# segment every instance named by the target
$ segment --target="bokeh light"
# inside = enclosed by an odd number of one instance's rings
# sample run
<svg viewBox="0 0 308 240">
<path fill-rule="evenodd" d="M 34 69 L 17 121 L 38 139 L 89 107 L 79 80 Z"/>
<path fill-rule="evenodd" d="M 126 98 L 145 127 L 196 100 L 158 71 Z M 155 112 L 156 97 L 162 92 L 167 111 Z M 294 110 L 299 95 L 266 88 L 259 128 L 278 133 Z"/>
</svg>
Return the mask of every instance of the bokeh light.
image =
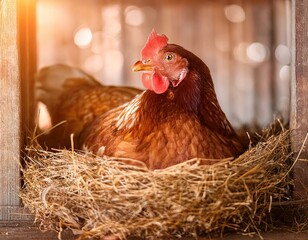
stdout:
<svg viewBox="0 0 308 240">
<path fill-rule="evenodd" d="M 143 24 L 145 19 L 144 13 L 143 12 L 139 7 L 133 6 L 128 6 L 125 10 L 125 20 L 126 24 L 133 26 L 139 26 Z"/>
<path fill-rule="evenodd" d="M 246 15 L 244 10 L 241 6 L 234 4 L 230 4 L 232 5 L 227 5 L 224 9 L 225 16 L 230 22 L 237 23 L 243 22 L 246 18 Z"/>
<path fill-rule="evenodd" d="M 45 104 L 39 101 L 37 106 L 38 110 L 38 126 L 42 131 L 46 131 L 52 127 L 51 118 L 47 108 Z"/>
<path fill-rule="evenodd" d="M 275 56 L 278 62 L 280 62 L 280 63 L 285 65 L 290 64 L 291 60 L 291 54 L 290 49 L 285 45 L 281 44 L 277 46 L 275 50 Z"/>
<path fill-rule="evenodd" d="M 257 42 L 250 43 L 246 42 L 241 42 L 234 48 L 233 53 L 236 60 L 242 63 L 257 65 L 265 61 L 269 58 L 269 49 L 264 44 Z"/>
<path fill-rule="evenodd" d="M 120 15 L 121 8 L 119 4 L 111 4 L 102 8 L 102 32 L 107 35 L 110 36 L 115 37 L 120 34 L 122 29 L 121 22 L 121 13 Z"/>
<path fill-rule="evenodd" d="M 85 27 L 81 28 L 75 33 L 74 38 L 74 42 L 77 46 L 81 48 L 85 48 L 89 46 L 92 40 L 92 32 L 89 27 Z"/>
<path fill-rule="evenodd" d="M 267 48 L 264 44 L 257 42 L 253 42 L 255 43 L 251 43 L 247 48 L 246 52 L 248 59 L 255 63 L 261 63 L 268 59 L 269 52 Z"/>
<path fill-rule="evenodd" d="M 283 65 L 285 66 L 282 66 L 279 72 L 279 77 L 280 81 L 284 82 L 288 82 L 291 76 L 291 67 L 287 65 Z"/>
</svg>

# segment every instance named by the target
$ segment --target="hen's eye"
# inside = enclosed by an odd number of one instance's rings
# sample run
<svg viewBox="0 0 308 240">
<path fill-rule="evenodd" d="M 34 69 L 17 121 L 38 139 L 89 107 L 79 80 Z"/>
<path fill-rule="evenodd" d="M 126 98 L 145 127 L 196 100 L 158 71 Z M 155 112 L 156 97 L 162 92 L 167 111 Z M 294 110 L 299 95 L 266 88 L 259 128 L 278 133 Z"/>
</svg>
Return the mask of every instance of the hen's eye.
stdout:
<svg viewBox="0 0 308 240">
<path fill-rule="evenodd" d="M 173 54 L 168 54 L 165 56 L 165 60 L 169 61 L 173 60 L 174 56 Z"/>
</svg>

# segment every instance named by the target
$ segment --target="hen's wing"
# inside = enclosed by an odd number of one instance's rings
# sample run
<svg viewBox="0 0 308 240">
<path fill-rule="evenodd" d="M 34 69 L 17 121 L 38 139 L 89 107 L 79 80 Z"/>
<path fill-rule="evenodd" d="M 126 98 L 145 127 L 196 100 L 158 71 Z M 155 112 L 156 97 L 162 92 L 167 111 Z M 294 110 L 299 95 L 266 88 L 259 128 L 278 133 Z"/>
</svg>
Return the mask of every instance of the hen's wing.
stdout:
<svg viewBox="0 0 308 240">
<path fill-rule="evenodd" d="M 130 152 L 134 151 L 137 143 L 133 141 L 132 136 L 130 133 L 131 128 L 133 128 L 138 118 L 136 114 L 139 106 L 139 101 L 142 94 L 140 94 L 134 98 L 134 99 L 107 112 L 103 115 L 99 117 L 87 128 L 82 132 L 81 137 L 81 141 L 83 148 L 94 153 L 98 155 L 102 155 L 104 154 L 114 156 L 123 156 L 118 151 L 118 145 L 122 142 L 127 142 L 129 151 Z M 104 147 L 107 146 L 107 149 Z M 129 157 L 129 154 L 126 156 Z"/>
</svg>

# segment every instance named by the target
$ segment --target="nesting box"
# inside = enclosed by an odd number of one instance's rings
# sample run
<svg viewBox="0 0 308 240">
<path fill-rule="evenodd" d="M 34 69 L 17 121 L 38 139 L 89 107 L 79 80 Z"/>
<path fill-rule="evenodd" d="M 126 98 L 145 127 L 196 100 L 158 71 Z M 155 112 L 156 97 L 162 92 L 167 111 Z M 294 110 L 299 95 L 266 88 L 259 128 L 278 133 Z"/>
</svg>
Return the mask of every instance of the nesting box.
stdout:
<svg viewBox="0 0 308 240">
<path fill-rule="evenodd" d="M 148 23 L 140 30 L 142 26 L 138 25 L 140 15 L 134 6 L 140 3 L 131 0 L 130 4 L 121 2 L 115 6 L 122 15 L 115 16 L 112 4 L 106 3 L 97 14 L 106 18 L 118 18 L 118 25 L 123 28 L 117 30 L 115 24 L 110 31 L 121 31 L 121 38 L 126 39 L 117 46 L 113 46 L 108 39 L 102 40 L 108 48 L 114 48 L 107 56 L 112 59 L 122 61 L 122 66 L 115 78 L 117 84 L 135 85 L 129 72 L 129 62 L 139 58 L 138 53 L 132 51 L 131 45 L 140 49 L 150 29 L 156 24 L 160 32 L 173 31 L 174 25 L 168 23 L 181 14 L 187 16 L 178 20 L 183 26 L 183 32 L 177 31 L 173 34 L 172 42 L 176 42 L 177 38 L 182 39 L 178 43 L 192 48 L 194 52 L 198 53 L 198 48 L 206 44 L 201 53 L 208 62 L 217 61 L 216 65 L 212 63 L 212 67 L 222 68 L 231 65 L 228 72 L 221 72 L 217 70 L 214 76 L 223 80 L 217 82 L 219 94 L 225 92 L 223 85 L 227 86 L 234 91 L 232 79 L 235 75 L 241 79 L 248 75 L 248 82 L 238 83 L 247 97 L 249 93 L 246 88 L 251 86 L 254 77 L 258 77 L 269 81 L 258 83 L 259 90 L 254 94 L 264 94 L 252 103 L 254 120 L 264 125 L 269 121 L 259 116 L 272 116 L 273 105 L 281 107 L 284 111 L 284 117 L 289 118 L 290 126 L 293 131 L 291 137 L 292 151 L 299 158 L 294 168 L 295 187 L 294 192 L 294 198 L 308 201 L 307 188 L 308 184 L 307 169 L 308 152 L 305 146 L 308 130 L 308 124 L 306 120 L 308 116 L 308 46 L 308 40 L 307 36 L 308 28 L 308 2 L 304 0 L 288 1 L 289 21 L 291 40 L 290 46 L 291 52 L 291 80 L 287 88 L 279 93 L 290 91 L 290 107 L 285 107 L 289 101 L 279 105 L 279 96 L 274 100 L 267 101 L 263 96 L 270 96 L 273 83 L 274 72 L 269 71 L 273 75 L 266 75 L 262 67 L 269 68 L 271 63 L 260 65 L 260 57 L 268 58 L 266 47 L 259 45 L 250 45 L 250 51 L 257 51 L 250 60 L 242 56 L 242 50 L 240 46 L 234 49 L 240 61 L 244 61 L 241 65 L 227 61 L 222 63 L 219 59 L 229 58 L 234 52 L 226 51 L 231 43 L 236 40 L 238 31 L 243 35 L 251 36 L 248 30 L 255 29 L 262 32 L 263 25 L 254 22 L 260 20 L 258 15 L 251 18 L 250 23 L 244 30 L 235 26 L 228 26 L 217 20 L 219 11 L 216 1 L 206 1 L 206 6 L 197 1 L 180 1 L 180 4 L 175 1 L 154 3 L 150 1 L 142 4 L 143 10 L 152 21 Z M 76 51 L 74 44 L 82 48 L 85 42 L 78 42 L 78 32 L 90 30 L 79 22 L 75 29 L 67 29 L 66 33 L 76 37 L 75 43 L 60 45 L 68 48 L 52 60 L 48 59 L 44 62 L 44 49 L 40 48 L 39 61 L 37 61 L 37 50 L 40 43 L 36 44 L 36 37 L 43 38 L 36 30 L 36 22 L 42 23 L 41 19 L 35 19 L 36 9 L 40 11 L 43 7 L 52 8 L 55 2 L 60 6 L 70 8 L 68 1 L 60 1 L 49 2 L 29 0 L 1 0 L 0 5 L 0 103 L 0 202 L 0 221 L 7 223 L 18 222 L 29 219 L 27 215 L 21 213 L 22 208 L 19 197 L 19 191 L 21 184 L 20 167 L 22 163 L 23 150 L 27 142 L 27 138 L 34 128 L 35 123 L 34 82 L 33 77 L 37 66 L 59 61 L 84 67 L 92 66 L 92 71 L 103 78 L 112 78 L 106 65 L 99 66 L 100 60 L 83 51 L 79 53 L 78 62 L 65 57 L 72 51 Z M 277 6 L 275 1 L 245 1 L 245 6 L 253 12 L 254 6 L 260 7 L 260 2 L 268 6 L 259 12 L 268 11 L 268 21 L 273 20 L 273 9 Z M 233 99 L 235 105 L 245 101 L 245 94 L 239 99 L 233 98 L 229 91 L 227 97 L 220 94 L 221 101 L 225 103 L 225 110 L 231 118 L 238 110 L 227 107 L 229 100 Z M 212 48 L 211 42 L 216 44 L 221 50 L 216 58 L 208 54 Z M 210 24 L 201 21 L 205 14 L 209 14 L 216 23 L 217 28 Z M 252 61 L 251 75 L 244 74 L 240 71 L 245 69 L 245 61 Z M 238 118 L 243 119 L 245 124 L 253 125 L 247 117 L 245 111 L 234 119 L 235 125 Z M 264 37 L 271 38 L 276 26 L 270 25 Z M 157 14 L 161 14 L 165 22 L 155 22 Z M 198 14 L 194 11 L 183 11 L 188 7 L 194 7 L 199 10 Z M 203 40 L 212 35 L 211 40 L 205 44 Z M 86 8 L 80 3 L 79 13 Z M 216 40 L 215 32 L 223 35 Z M 241 5 L 240 1 L 234 1 L 235 6 Z M 204 35 L 209 29 L 213 32 L 208 35 Z M 98 45 L 94 51 L 102 51 Z M 102 12 L 109 7 L 110 13 Z M 124 76 L 129 76 L 127 81 L 123 80 Z M 182 38 L 180 34 L 185 34 L 186 38 Z M 97 11 L 95 6 L 90 11 Z M 95 17 L 91 21 L 99 21 Z M 124 22 L 130 26 L 124 27 Z M 103 38 L 98 33 L 98 39 Z M 66 42 L 67 39 L 57 40 Z M 81 61 L 88 58 L 88 62 Z M 249 51 L 246 45 L 245 52 Z M 240 21 L 239 18 L 232 21 Z M 278 104 L 272 104 L 278 100 Z M 123 47 L 124 42 L 127 47 Z"/>
</svg>

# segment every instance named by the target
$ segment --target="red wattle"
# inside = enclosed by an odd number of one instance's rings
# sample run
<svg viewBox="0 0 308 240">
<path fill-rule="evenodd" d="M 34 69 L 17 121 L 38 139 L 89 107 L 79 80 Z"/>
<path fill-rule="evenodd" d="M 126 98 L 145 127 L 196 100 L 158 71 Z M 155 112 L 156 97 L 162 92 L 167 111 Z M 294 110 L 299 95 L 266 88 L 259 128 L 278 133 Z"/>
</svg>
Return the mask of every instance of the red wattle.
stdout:
<svg viewBox="0 0 308 240">
<path fill-rule="evenodd" d="M 143 73 L 142 76 L 142 82 L 145 88 L 150 89 L 148 90 L 153 90 L 152 87 L 151 81 L 152 77 L 152 74 L 150 73 Z"/>
<path fill-rule="evenodd" d="M 143 73 L 142 76 L 142 82 L 145 88 L 146 88 L 153 91 L 157 94 L 161 94 L 167 91 L 168 88 L 170 83 L 168 79 L 165 77 L 160 76 L 160 75 L 155 72 L 151 73 Z"/>
<path fill-rule="evenodd" d="M 168 88 L 170 83 L 168 79 L 165 77 L 160 76 L 160 75 L 155 72 L 154 73 L 152 76 L 152 87 L 153 91 L 157 94 L 161 94 L 167 91 Z"/>
</svg>

